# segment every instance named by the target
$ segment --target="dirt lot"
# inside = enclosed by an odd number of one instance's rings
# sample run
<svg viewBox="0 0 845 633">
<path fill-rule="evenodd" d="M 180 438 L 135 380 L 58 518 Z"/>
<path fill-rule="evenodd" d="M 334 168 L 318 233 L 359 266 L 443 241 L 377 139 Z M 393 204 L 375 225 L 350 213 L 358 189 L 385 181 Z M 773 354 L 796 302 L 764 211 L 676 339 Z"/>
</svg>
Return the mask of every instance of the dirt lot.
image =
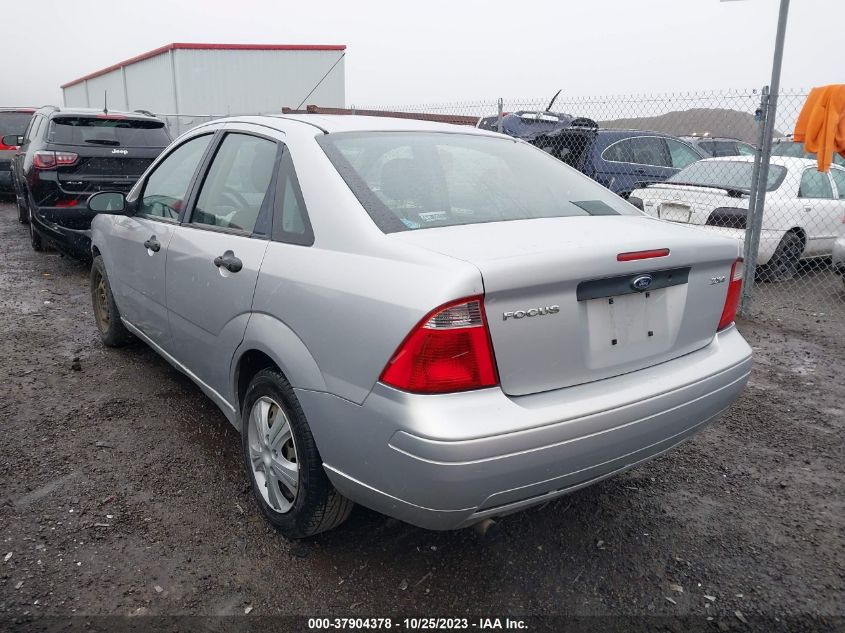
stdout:
<svg viewBox="0 0 845 633">
<path fill-rule="evenodd" d="M 841 321 L 803 317 L 742 323 L 739 327 L 755 348 L 755 369 L 748 391 L 723 419 L 674 452 L 641 468 L 542 507 L 503 519 L 485 537 L 473 530 L 439 533 L 416 529 L 358 507 L 344 527 L 306 542 L 290 543 L 271 531 L 255 509 L 241 470 L 238 434 L 198 389 L 142 344 L 116 351 L 100 345 L 92 319 L 86 267 L 53 253 L 34 253 L 10 203 L 0 205 L 0 241 L 3 251 L 0 297 L 4 323 L 0 340 L 0 558 L 0 619 L 21 629 L 37 626 L 42 616 L 129 614 L 270 615 L 604 615 L 647 616 L 675 631 L 673 620 L 655 617 L 687 615 L 716 629 L 771 630 L 799 616 L 807 627 L 842 626 L 845 598 L 845 338 Z"/>
</svg>

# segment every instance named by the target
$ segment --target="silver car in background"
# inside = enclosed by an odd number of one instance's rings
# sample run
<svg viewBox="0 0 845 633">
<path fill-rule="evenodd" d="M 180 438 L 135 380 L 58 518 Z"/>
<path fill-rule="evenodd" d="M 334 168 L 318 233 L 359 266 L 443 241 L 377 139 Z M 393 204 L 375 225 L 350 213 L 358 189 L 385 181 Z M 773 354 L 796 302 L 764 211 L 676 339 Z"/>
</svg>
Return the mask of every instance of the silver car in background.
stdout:
<svg viewBox="0 0 845 633">
<path fill-rule="evenodd" d="M 118 346 L 137 336 L 191 378 L 242 432 L 245 468 L 264 516 L 287 537 L 304 537 L 339 525 L 355 503 L 431 530 L 458 528 L 544 502 L 644 462 L 682 442 L 717 417 L 739 397 L 749 377 L 752 352 L 733 324 L 743 271 L 737 242 L 650 218 L 582 174 L 524 142 L 482 130 L 390 118 L 303 115 L 230 118 L 199 126 L 174 141 L 126 196 L 105 191 L 90 197 L 89 208 L 100 213 L 93 222 L 91 290 L 97 325 L 105 344 Z"/>
</svg>

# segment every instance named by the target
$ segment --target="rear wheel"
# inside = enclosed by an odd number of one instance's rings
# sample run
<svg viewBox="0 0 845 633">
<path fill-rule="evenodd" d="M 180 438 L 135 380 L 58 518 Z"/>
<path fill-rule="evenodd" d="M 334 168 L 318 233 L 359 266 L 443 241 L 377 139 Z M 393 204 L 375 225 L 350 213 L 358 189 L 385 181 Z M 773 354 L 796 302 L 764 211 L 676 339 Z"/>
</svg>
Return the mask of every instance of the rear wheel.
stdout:
<svg viewBox="0 0 845 633">
<path fill-rule="evenodd" d="M 18 211 L 19 215 L 19 222 L 22 224 L 29 224 L 29 212 L 27 207 L 23 204 L 20 196 L 16 192 L 15 198 Z"/>
<path fill-rule="evenodd" d="M 804 246 L 801 237 L 795 233 L 787 233 L 782 239 L 769 262 L 761 269 L 760 280 L 777 282 L 790 280 L 795 277 Z"/>
<path fill-rule="evenodd" d="M 31 245 L 34 251 L 40 252 L 44 250 L 43 240 L 40 234 L 35 227 L 32 218 L 32 212 L 30 207 L 28 210 L 29 226 Z"/>
<path fill-rule="evenodd" d="M 110 347 L 121 347 L 131 342 L 134 337 L 126 328 L 120 318 L 120 314 L 114 300 L 102 257 L 98 255 L 93 259 L 90 277 L 90 284 L 93 308 L 96 324 L 102 340 L 104 344 Z"/>
<path fill-rule="evenodd" d="M 352 510 L 353 503 L 340 495 L 330 482 L 323 468 L 321 458 L 301 407 L 288 381 L 276 369 L 266 369 L 257 373 L 247 389 L 242 410 L 242 444 L 245 469 L 261 512 L 270 523 L 288 539 L 303 538 L 332 529 L 342 523 Z"/>
</svg>

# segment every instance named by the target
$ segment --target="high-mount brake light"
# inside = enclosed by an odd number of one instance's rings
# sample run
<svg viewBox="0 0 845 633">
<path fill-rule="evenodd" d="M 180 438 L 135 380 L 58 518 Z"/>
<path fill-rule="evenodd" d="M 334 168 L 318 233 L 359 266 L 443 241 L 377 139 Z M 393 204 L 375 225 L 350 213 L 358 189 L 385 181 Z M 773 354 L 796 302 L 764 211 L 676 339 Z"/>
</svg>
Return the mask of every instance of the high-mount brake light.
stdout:
<svg viewBox="0 0 845 633">
<path fill-rule="evenodd" d="M 456 392 L 495 386 L 499 382 L 482 297 L 476 296 L 453 301 L 437 308 L 420 321 L 400 345 L 384 369 L 380 379 L 385 384 L 409 392 L 430 394 Z"/>
<path fill-rule="evenodd" d="M 623 262 L 665 257 L 669 255 L 671 249 L 665 248 L 661 249 L 657 249 L 631 252 L 619 253 L 617 256 L 617 261 Z"/>
</svg>

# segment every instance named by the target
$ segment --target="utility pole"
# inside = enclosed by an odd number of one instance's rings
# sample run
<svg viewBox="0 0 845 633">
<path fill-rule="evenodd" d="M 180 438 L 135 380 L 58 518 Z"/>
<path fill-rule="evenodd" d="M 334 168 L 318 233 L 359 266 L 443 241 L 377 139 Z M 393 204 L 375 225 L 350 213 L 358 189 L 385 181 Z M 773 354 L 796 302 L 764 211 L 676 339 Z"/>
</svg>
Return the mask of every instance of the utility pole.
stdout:
<svg viewBox="0 0 845 633">
<path fill-rule="evenodd" d="M 764 212 L 773 134 L 776 116 L 786 27 L 790 0 L 781 0 L 779 14 L 770 87 L 766 108 L 762 142 L 760 149 L 760 165 L 756 191 L 751 191 L 755 198 L 752 204 L 754 211 L 753 216 L 747 218 L 750 223 L 750 239 L 746 238 L 744 248 L 744 270 L 743 289 L 740 310 L 745 315 L 750 307 L 753 284 L 757 266 L 762 218 Z"/>
</svg>

